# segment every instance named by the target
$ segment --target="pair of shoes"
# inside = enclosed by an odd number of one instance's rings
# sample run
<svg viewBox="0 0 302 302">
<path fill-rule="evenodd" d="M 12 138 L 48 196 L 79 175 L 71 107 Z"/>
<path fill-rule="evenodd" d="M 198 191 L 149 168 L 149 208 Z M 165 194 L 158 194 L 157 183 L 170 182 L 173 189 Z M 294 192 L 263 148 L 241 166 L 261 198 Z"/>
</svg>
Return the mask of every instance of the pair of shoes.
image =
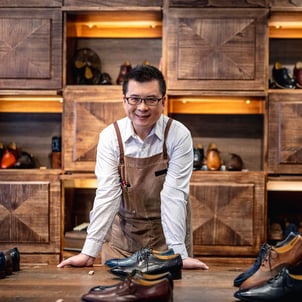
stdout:
<svg viewBox="0 0 302 302">
<path fill-rule="evenodd" d="M 271 247 L 269 244 L 265 243 L 261 247 L 259 252 L 253 265 L 250 267 L 244 272 L 240 274 L 234 279 L 233 283 L 235 287 L 239 287 L 243 282 L 251 276 L 258 270 L 261 265 L 264 258 L 267 254 Z M 281 247 L 287 244 L 293 239 L 296 237 L 297 233 L 291 232 L 290 232 L 284 240 L 279 242 L 275 245 L 275 248 Z"/>
<path fill-rule="evenodd" d="M 167 272 L 170 272 L 174 280 L 181 279 L 182 277 L 182 267 L 183 263 L 180 254 L 166 255 L 145 254 L 141 257 L 140 261 L 133 265 L 121 267 L 119 266 L 111 268 L 110 271 L 113 274 L 118 276 L 123 277 L 127 276 L 133 273 L 133 271 L 140 271 L 143 273 L 154 275 L 155 274 L 159 274 Z"/>
<path fill-rule="evenodd" d="M 291 273 L 285 266 L 276 276 L 265 283 L 264 285 L 244 290 L 240 290 L 234 293 L 234 297 L 244 301 L 301 301 L 302 289 L 302 275 L 296 275 Z"/>
<path fill-rule="evenodd" d="M 297 88 L 302 88 L 302 61 L 301 63 L 300 61 L 296 63 L 294 69 L 294 77 L 296 81 L 296 84 Z"/>
<path fill-rule="evenodd" d="M 131 302 L 142 301 L 173 302 L 173 288 L 169 279 L 170 278 L 164 277 L 154 280 L 150 280 L 138 278 L 134 276 L 129 275 L 126 279 L 117 285 L 107 289 L 98 291 L 99 290 L 91 290 L 86 294 L 82 296 L 82 301 L 89 302 L 96 302 L 103 301 L 101 302 L 124 301 Z"/>
<path fill-rule="evenodd" d="M 20 254 L 17 248 L 15 247 L 7 251 L 3 252 L 0 251 L 0 279 L 4 278 L 9 275 L 12 275 L 12 273 L 20 270 Z"/>
<path fill-rule="evenodd" d="M 145 254 L 152 254 L 152 253 L 156 255 L 171 255 L 175 254 L 173 249 L 169 249 L 165 251 L 160 251 L 156 250 L 146 247 L 145 247 L 132 254 L 130 257 L 126 258 L 113 258 L 106 261 L 105 264 L 106 265 L 110 267 L 114 267 L 118 266 L 122 267 L 135 265 L 139 262 L 141 258 L 143 258 Z"/>
<path fill-rule="evenodd" d="M 269 280 L 277 275 L 284 267 L 288 267 L 297 265 L 302 259 L 302 237 L 298 234 L 292 239 L 288 242 L 281 246 L 277 247 L 272 247 L 268 249 L 267 253 L 263 259 L 261 264 L 257 271 L 251 276 L 244 281 L 240 286 L 240 290 L 247 289 L 262 285 Z"/>
<path fill-rule="evenodd" d="M 288 72 L 288 69 L 282 66 L 282 64 L 278 62 L 275 62 L 275 63 L 272 70 L 272 77 L 275 85 L 279 88 L 293 89 L 296 88 L 296 83 L 295 79 L 290 76 Z"/>
</svg>

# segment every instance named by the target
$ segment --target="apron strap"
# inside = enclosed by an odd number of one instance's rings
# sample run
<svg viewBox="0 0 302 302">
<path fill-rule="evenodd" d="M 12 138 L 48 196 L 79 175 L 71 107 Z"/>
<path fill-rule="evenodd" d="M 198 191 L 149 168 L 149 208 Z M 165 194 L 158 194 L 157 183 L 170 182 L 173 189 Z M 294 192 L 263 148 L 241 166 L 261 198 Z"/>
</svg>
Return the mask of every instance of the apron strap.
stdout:
<svg viewBox="0 0 302 302">
<path fill-rule="evenodd" d="M 168 158 L 166 143 L 167 135 L 168 137 L 168 132 L 170 128 L 171 124 L 173 120 L 170 117 L 169 119 L 166 126 L 164 136 L 163 151 L 163 158 L 166 159 Z"/>
</svg>

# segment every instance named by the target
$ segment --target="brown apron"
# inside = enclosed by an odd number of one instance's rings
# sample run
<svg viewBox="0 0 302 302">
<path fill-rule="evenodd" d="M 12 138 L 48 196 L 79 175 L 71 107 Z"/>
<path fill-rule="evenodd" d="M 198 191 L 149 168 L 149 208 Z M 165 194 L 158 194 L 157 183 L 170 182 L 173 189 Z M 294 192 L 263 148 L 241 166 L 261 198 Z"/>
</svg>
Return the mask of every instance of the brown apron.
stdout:
<svg viewBox="0 0 302 302">
<path fill-rule="evenodd" d="M 163 152 L 153 156 L 145 158 L 135 158 L 124 156 L 124 150 L 120 132 L 116 121 L 114 124 L 118 140 L 120 151 L 119 173 L 120 173 L 123 196 L 119 211 L 114 220 L 107 242 L 104 243 L 102 249 L 102 262 L 112 258 L 117 258 L 126 257 L 139 250 L 143 247 L 149 247 L 158 250 L 166 250 L 167 247 L 162 227 L 161 218 L 161 210 L 160 193 L 163 187 L 168 167 L 169 160 L 166 145 L 166 140 L 172 119 L 169 119 L 165 130 L 163 148 Z M 188 201 L 187 212 L 187 231 L 186 242 L 189 255 L 191 255 L 192 251 L 191 216 L 191 211 L 189 202 Z"/>
</svg>

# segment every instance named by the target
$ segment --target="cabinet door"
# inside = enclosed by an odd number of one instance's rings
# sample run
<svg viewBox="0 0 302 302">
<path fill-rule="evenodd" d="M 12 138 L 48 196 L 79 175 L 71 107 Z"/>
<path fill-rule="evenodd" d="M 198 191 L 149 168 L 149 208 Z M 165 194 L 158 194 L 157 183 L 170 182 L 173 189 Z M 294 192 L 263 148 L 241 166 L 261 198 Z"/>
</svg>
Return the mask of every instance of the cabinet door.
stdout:
<svg viewBox="0 0 302 302">
<path fill-rule="evenodd" d="M 267 36 L 266 21 L 267 9 L 184 9 L 168 9 L 165 13 L 166 23 L 165 28 L 166 46 L 164 54 L 167 62 L 167 74 L 168 86 L 170 90 L 199 90 L 216 91 L 220 90 L 229 91 L 264 91 L 266 86 L 265 73 L 267 44 L 266 40 Z"/>
<path fill-rule="evenodd" d="M 62 1 L 64 0 L 25 0 L 27 1 L 21 0 L 1 0 L 0 5 L 0 7 L 44 7 L 61 7 L 62 5 Z"/>
<path fill-rule="evenodd" d="M 0 88 L 5 89 L 60 89 L 62 86 L 62 18 L 60 9 L 20 9 L 15 8 L 11 9 L 0 9 L 0 29 L 1 51 Z"/>
<path fill-rule="evenodd" d="M 111 0 L 110 2 L 107 0 L 88 0 L 84 1 L 80 0 L 64 0 L 64 6 L 67 7 L 73 6 L 76 7 L 96 7 L 103 6 L 104 8 L 113 7 L 120 7 L 124 9 L 127 7 L 132 6 L 142 7 L 147 6 L 162 6 L 163 0 L 130 0 L 126 1 L 120 0 Z"/>
<path fill-rule="evenodd" d="M 276 8 L 280 9 L 281 8 L 301 8 L 302 6 L 302 2 L 299 0 L 294 1 L 290 0 L 269 0 L 269 5 L 272 9 Z"/>
<path fill-rule="evenodd" d="M 266 213 L 265 192 L 265 176 L 263 172 L 193 172 L 190 188 L 190 197 L 192 205 L 193 238 L 194 250 L 194 255 L 229 256 L 242 255 L 246 256 L 256 254 L 259 250 L 259 246 L 266 240 Z"/>
<path fill-rule="evenodd" d="M 60 183 L 58 173 L 50 172 L 28 170 L 16 171 L 11 170 L 9 171 L 1 171 L 0 176 L 0 250 L 10 249 L 13 246 L 17 246 L 22 255 L 22 262 L 31 262 L 58 263 L 60 256 Z"/>
<path fill-rule="evenodd" d="M 251 1 L 233 0 L 223 0 L 225 1 L 217 0 L 206 1 L 186 0 L 169 0 L 169 7 L 225 7 L 223 8 L 232 7 L 243 7 L 247 8 L 254 7 L 267 7 L 267 0 L 255 0 Z"/>
<path fill-rule="evenodd" d="M 302 107 L 301 94 L 297 91 L 290 93 L 273 93 L 269 94 L 268 135 L 268 171 L 272 173 L 278 173 L 301 174 L 302 168 L 302 148 L 301 144 L 302 138 L 302 121 L 301 123 Z"/>
<path fill-rule="evenodd" d="M 125 116 L 124 109 L 122 103 L 122 86 L 114 86 L 110 87 L 106 86 L 89 86 L 82 89 L 69 87 L 64 90 L 64 103 L 63 126 L 63 142 L 64 158 L 63 162 L 64 170 L 69 171 L 88 171 L 93 172 L 95 167 L 96 151 L 100 132 L 108 125 L 114 121 Z"/>
</svg>

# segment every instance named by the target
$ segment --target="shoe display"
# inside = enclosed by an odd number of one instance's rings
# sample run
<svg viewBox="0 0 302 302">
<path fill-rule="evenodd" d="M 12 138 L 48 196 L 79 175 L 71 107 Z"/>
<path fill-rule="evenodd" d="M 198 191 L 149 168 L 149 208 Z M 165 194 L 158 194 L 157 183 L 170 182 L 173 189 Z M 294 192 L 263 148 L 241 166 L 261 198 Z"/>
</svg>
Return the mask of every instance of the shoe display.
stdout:
<svg viewBox="0 0 302 302">
<path fill-rule="evenodd" d="M 278 62 L 276 62 L 273 67 L 272 71 L 272 75 L 274 83 L 277 87 L 284 89 L 284 88 L 289 89 L 293 89 L 296 87 L 296 83 L 294 79 L 288 74 L 288 69 L 282 66 L 282 64 Z"/>
<path fill-rule="evenodd" d="M 234 293 L 234 297 L 244 301 L 294 301 L 294 299 L 301 300 L 302 290 L 302 275 L 296 275 L 290 274 L 288 269 L 284 267 L 275 277 L 266 282 L 263 286 L 255 287 L 245 290 L 240 290 Z"/>
<path fill-rule="evenodd" d="M 169 280 L 171 288 L 173 289 L 174 287 L 173 279 L 172 275 L 168 272 L 160 274 L 152 275 L 143 273 L 139 271 L 134 271 L 130 276 L 134 279 L 138 279 L 150 281 L 154 281 L 166 278 Z M 108 285 L 110 286 L 105 286 L 99 285 L 101 286 L 96 286 L 90 289 L 90 292 L 103 292 L 109 290 L 111 290 L 120 286 L 120 283 L 116 283 L 118 284 Z"/>
<path fill-rule="evenodd" d="M 173 249 L 169 249 L 165 251 L 160 251 L 145 247 L 134 253 L 129 257 L 125 258 L 113 258 L 106 261 L 105 264 L 106 265 L 110 267 L 121 266 L 119 267 L 130 266 L 137 264 L 140 260 L 140 259 L 144 257 L 145 254 L 152 254 L 152 253 L 156 255 L 173 255 L 174 253 Z"/>
<path fill-rule="evenodd" d="M 262 262 L 262 261 L 271 247 L 269 244 L 265 243 L 261 247 L 257 257 L 253 265 L 250 267 L 244 272 L 240 274 L 235 278 L 233 283 L 235 287 L 239 287 L 242 283 L 256 272 L 259 268 Z M 283 246 L 287 244 L 293 239 L 295 238 L 297 234 L 292 232 L 290 232 L 286 238 L 282 241 L 278 242 L 275 246 L 275 248 L 277 248 Z"/>
<path fill-rule="evenodd" d="M 104 302 L 119 301 L 125 301 L 129 302 L 136 301 L 145 301 L 168 302 L 173 302 L 173 290 L 167 277 L 158 280 L 150 281 L 134 278 L 129 275 L 126 279 L 117 286 L 113 287 L 112 290 L 98 291 L 90 292 L 82 296 L 82 301 L 91 302 L 95 302 L 100 301 Z"/>
<path fill-rule="evenodd" d="M 302 260 L 302 238 L 300 235 L 296 235 L 293 239 L 284 245 L 279 247 L 272 247 L 268 249 L 267 253 L 263 259 L 261 264 L 257 271 L 240 285 L 240 290 L 247 289 L 262 285 L 270 279 L 276 276 L 280 272 L 283 267 L 287 267 L 296 265 L 300 261 Z"/>
<path fill-rule="evenodd" d="M 302 88 L 302 61 L 301 63 L 300 61 L 295 64 L 293 72 L 296 83 L 296 87 L 298 88 Z"/>
<path fill-rule="evenodd" d="M 143 273 L 152 274 L 159 274 L 167 272 L 170 272 L 174 280 L 181 279 L 182 275 L 182 260 L 180 254 L 168 255 L 162 256 L 164 255 L 145 254 L 137 264 L 131 266 L 119 267 L 114 267 L 110 269 L 110 272 L 115 275 L 123 277 L 129 275 L 134 271 L 140 271 Z"/>
</svg>

